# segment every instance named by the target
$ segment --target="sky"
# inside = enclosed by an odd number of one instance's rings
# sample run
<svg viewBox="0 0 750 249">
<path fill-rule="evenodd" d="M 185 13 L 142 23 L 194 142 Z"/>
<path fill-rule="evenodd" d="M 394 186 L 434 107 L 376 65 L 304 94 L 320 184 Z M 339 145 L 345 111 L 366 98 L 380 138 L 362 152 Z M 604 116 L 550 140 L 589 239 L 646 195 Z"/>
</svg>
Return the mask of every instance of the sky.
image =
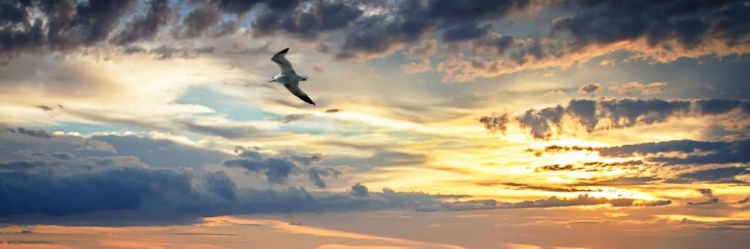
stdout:
<svg viewBox="0 0 750 249">
<path fill-rule="evenodd" d="M 627 1 L 553 0 L 0 0 L 0 248 L 651 248 L 742 248 L 750 242 L 750 86 L 750 2 L 745 0 L 633 0 Z M 296 73 L 310 77 L 299 85 L 317 105 L 306 104 L 279 84 L 267 82 L 280 71 L 270 57 L 285 48 Z"/>
</svg>

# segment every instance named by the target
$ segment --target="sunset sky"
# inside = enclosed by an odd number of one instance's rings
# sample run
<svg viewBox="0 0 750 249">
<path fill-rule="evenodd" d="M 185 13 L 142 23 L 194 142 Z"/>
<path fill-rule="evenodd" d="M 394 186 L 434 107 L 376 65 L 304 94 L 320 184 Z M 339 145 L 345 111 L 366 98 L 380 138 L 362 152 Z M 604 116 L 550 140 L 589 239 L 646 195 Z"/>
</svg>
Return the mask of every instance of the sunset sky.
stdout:
<svg viewBox="0 0 750 249">
<path fill-rule="evenodd" d="M 0 248 L 651 248 L 745 248 L 750 241 L 750 47 L 750 0 L 231 0 L 0 0 Z M 280 71 L 270 57 L 285 47 L 297 73 L 311 77 L 299 85 L 317 105 L 307 104 L 270 79 Z"/>
</svg>

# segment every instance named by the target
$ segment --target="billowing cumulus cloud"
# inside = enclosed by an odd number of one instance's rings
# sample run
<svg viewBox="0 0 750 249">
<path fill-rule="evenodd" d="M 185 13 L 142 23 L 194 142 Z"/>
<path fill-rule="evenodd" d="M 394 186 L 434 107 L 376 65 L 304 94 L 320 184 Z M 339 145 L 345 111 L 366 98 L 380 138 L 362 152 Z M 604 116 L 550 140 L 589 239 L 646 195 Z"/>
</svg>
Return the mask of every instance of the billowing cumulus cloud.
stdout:
<svg viewBox="0 0 750 249">
<path fill-rule="evenodd" d="M 746 119 L 750 113 L 750 102 L 743 100 L 709 99 L 687 100 L 673 100 L 617 98 L 601 98 L 596 100 L 576 99 L 572 100 L 565 106 L 560 105 L 541 109 L 530 109 L 512 119 L 503 119 L 503 114 L 495 114 L 491 116 L 482 117 L 480 120 L 488 130 L 492 131 L 498 129 L 503 130 L 512 123 L 518 124 L 522 129 L 527 131 L 536 139 L 549 139 L 563 133 L 566 126 L 571 125 L 581 127 L 590 132 L 598 130 L 623 128 L 641 125 L 647 125 L 665 122 L 672 118 L 685 116 L 694 117 L 711 116 L 727 114 L 734 112 L 742 119 Z"/>
<path fill-rule="evenodd" d="M 351 187 L 352 196 L 353 195 L 357 197 L 366 197 L 369 195 L 369 191 L 368 188 L 360 183 L 357 183 Z"/>
</svg>

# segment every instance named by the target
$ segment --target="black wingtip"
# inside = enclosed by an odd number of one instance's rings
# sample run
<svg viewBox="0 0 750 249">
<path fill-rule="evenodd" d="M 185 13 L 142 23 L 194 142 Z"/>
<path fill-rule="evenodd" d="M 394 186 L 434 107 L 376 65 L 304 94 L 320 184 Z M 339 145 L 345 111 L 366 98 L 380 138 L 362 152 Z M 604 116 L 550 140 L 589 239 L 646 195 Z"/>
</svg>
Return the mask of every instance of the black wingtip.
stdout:
<svg viewBox="0 0 750 249">
<path fill-rule="evenodd" d="M 298 97 L 307 103 L 314 105 L 317 105 L 307 96 L 300 96 Z"/>
<path fill-rule="evenodd" d="M 288 47 L 279 52 L 276 54 L 280 54 L 287 53 L 289 49 Z"/>
</svg>

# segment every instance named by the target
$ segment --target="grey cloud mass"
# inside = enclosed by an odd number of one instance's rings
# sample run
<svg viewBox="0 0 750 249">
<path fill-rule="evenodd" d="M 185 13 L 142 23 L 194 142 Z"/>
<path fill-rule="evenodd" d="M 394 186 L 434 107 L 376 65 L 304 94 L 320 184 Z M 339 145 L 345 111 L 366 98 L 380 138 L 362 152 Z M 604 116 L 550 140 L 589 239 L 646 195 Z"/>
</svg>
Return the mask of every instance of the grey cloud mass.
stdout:
<svg viewBox="0 0 750 249">
<path fill-rule="evenodd" d="M 743 100 L 713 99 L 683 100 L 677 99 L 673 100 L 618 98 L 602 98 L 594 100 L 580 99 L 573 99 L 565 106 L 560 105 L 541 109 L 530 109 L 513 119 L 503 118 L 505 114 L 495 114 L 480 118 L 480 122 L 490 131 L 503 130 L 509 125 L 514 122 L 527 131 L 536 139 L 550 139 L 563 132 L 567 125 L 582 126 L 588 133 L 598 130 L 622 128 L 666 122 L 668 119 L 680 116 L 689 116 L 696 117 L 722 115 L 732 112 L 737 112 L 739 118 L 746 119 L 750 116 L 750 102 Z M 570 117 L 573 121 L 568 124 L 563 123 L 563 116 Z"/>
</svg>

